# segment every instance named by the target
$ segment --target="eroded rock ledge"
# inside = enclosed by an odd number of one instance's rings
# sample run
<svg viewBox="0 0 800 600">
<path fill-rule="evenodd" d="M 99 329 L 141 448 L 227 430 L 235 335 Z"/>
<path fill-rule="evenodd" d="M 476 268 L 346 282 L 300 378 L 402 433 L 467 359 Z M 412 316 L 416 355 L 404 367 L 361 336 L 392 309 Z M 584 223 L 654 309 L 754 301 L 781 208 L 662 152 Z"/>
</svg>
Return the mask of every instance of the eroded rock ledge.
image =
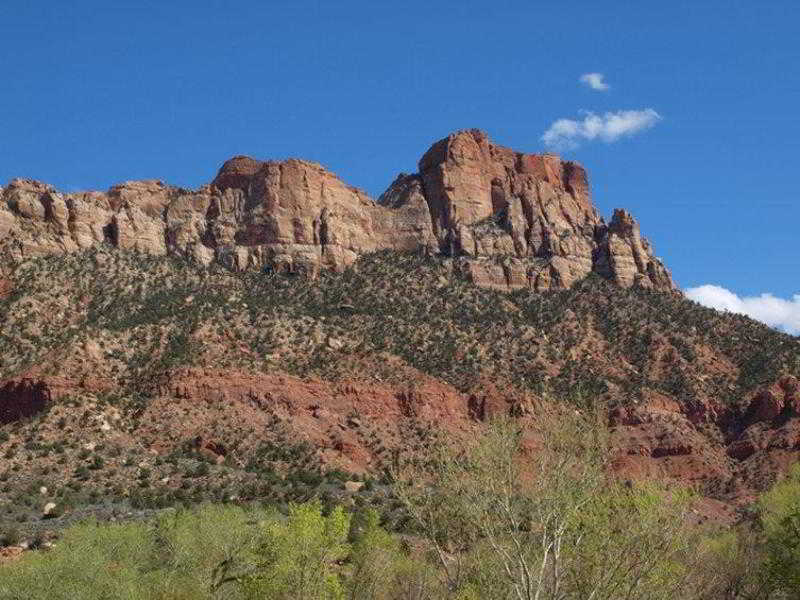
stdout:
<svg viewBox="0 0 800 600">
<path fill-rule="evenodd" d="M 466 129 L 437 142 L 421 157 L 418 174 L 399 175 L 377 202 L 317 164 L 297 159 L 261 162 L 241 155 L 225 162 L 214 181 L 196 190 L 186 190 L 154 181 L 125 182 L 105 192 L 60 193 L 50 185 L 17 178 L 0 191 L 0 279 L 16 264 L 30 257 L 71 252 L 103 244 L 159 255 L 174 254 L 206 264 L 215 261 L 235 270 L 268 268 L 315 273 L 320 267 L 342 270 L 363 254 L 383 249 L 430 251 L 452 256 L 455 266 L 478 285 L 503 289 L 531 288 L 537 290 L 567 287 L 593 271 L 626 287 L 635 285 L 665 290 L 676 289 L 668 271 L 642 236 L 632 215 L 618 208 L 607 225 L 592 204 L 586 172 L 581 166 L 552 155 L 524 154 L 493 144 L 484 132 Z"/>
</svg>

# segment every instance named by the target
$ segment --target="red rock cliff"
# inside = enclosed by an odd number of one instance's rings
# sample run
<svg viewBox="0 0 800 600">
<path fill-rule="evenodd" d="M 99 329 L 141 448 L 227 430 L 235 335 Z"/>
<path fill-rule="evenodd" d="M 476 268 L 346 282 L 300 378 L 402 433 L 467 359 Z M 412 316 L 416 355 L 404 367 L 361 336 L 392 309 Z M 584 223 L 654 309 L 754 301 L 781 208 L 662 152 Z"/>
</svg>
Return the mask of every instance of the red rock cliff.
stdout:
<svg viewBox="0 0 800 600">
<path fill-rule="evenodd" d="M 524 154 L 493 144 L 482 131 L 459 131 L 434 144 L 419 161 L 419 174 L 399 176 L 377 202 L 317 164 L 296 159 L 264 162 L 241 156 L 227 160 L 212 183 L 192 192 L 155 181 L 126 182 L 106 192 L 60 193 L 46 184 L 19 178 L 0 191 L 0 278 L 16 263 L 29 257 L 77 251 L 101 243 L 154 254 L 177 254 L 205 264 L 216 261 L 236 270 L 264 268 L 313 272 L 321 267 L 342 270 L 363 254 L 382 249 L 438 251 L 452 258 L 452 266 L 480 285 L 508 289 L 528 287 L 539 290 L 565 287 L 594 271 L 624 286 L 637 285 L 669 290 L 675 287 L 665 266 L 655 257 L 631 215 L 618 210 L 608 226 L 592 206 L 586 172 L 581 166 L 552 155 Z"/>
</svg>

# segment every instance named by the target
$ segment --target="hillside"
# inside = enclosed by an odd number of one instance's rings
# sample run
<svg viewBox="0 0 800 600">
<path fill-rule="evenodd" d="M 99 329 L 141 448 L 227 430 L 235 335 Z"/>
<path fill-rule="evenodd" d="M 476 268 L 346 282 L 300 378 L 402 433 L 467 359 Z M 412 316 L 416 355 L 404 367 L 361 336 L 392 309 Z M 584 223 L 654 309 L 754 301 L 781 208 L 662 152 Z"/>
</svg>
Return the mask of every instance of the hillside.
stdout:
<svg viewBox="0 0 800 600">
<path fill-rule="evenodd" d="M 315 278 L 272 272 L 243 271 L 100 246 L 86 251 L 23 261 L 11 274 L 14 289 L 0 302 L 0 409 L 1 429 L 0 521 L 39 520 L 45 503 L 57 504 L 54 514 L 109 513 L 203 499 L 305 499 L 319 494 L 380 502 L 384 490 L 378 481 L 387 465 L 414 458 L 442 433 L 465 439 L 493 414 L 510 413 L 534 420 L 538 409 L 552 402 L 606 403 L 619 445 L 616 468 L 624 477 L 674 479 L 699 489 L 718 517 L 744 505 L 798 454 L 800 341 L 743 317 L 707 310 L 675 293 L 622 287 L 592 274 L 565 290 L 504 292 L 475 286 L 457 267 L 457 259 L 424 253 L 379 252 L 364 256 L 340 273 L 323 270 Z"/>
<path fill-rule="evenodd" d="M 618 208 L 608 224 L 593 206 L 586 171 L 552 154 L 525 154 L 492 143 L 484 132 L 465 129 L 435 143 L 420 159 L 417 174 L 401 174 L 376 202 L 315 163 L 294 159 L 279 162 L 237 157 L 226 162 L 210 185 L 191 191 L 152 181 L 126 182 L 103 192 L 61 193 L 45 183 L 19 179 L 0 190 L 0 508 L 0 520 L 38 524 L 43 515 L 59 523 L 89 511 L 105 516 L 203 500 L 267 500 L 279 503 L 321 497 L 379 504 L 391 514 L 392 500 L 381 480 L 390 467 L 421 458 L 438 438 L 468 443 L 492 416 L 508 414 L 533 421 L 552 405 L 603 406 L 615 433 L 614 468 L 623 478 L 676 480 L 699 491 L 710 517 L 732 519 L 793 460 L 798 452 L 800 341 L 739 316 L 718 314 L 684 299 L 629 212 Z"/>
</svg>

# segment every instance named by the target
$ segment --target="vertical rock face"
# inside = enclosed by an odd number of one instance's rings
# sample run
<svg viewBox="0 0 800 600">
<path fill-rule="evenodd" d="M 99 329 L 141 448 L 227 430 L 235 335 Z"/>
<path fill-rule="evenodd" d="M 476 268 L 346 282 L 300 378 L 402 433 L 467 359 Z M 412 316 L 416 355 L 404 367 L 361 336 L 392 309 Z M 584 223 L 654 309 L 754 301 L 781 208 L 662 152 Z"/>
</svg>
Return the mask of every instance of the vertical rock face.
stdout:
<svg viewBox="0 0 800 600">
<path fill-rule="evenodd" d="M 420 160 L 418 174 L 400 175 L 377 202 L 315 163 L 295 159 L 264 162 L 238 155 L 225 163 L 212 183 L 192 192 L 153 181 L 129 182 L 113 187 L 107 193 L 86 192 L 63 195 L 47 184 L 19 179 L 0 189 L 0 278 L 16 263 L 29 257 L 71 252 L 101 244 L 158 255 L 175 254 L 206 264 L 216 261 L 234 270 L 269 268 L 313 273 L 321 267 L 342 270 L 362 254 L 382 249 L 436 251 L 453 258 L 453 266 L 479 285 L 508 289 L 524 288 L 543 289 L 566 287 L 593 271 L 624 286 L 638 285 L 670 290 L 675 286 L 627 211 L 617 211 L 608 226 L 597 214 L 591 202 L 587 177 L 582 167 L 552 155 L 523 154 L 491 143 L 486 134 L 476 129 L 455 133 L 434 144 Z"/>
<path fill-rule="evenodd" d="M 385 248 L 408 250 L 433 243 L 427 206 L 422 198 L 406 198 L 403 203 L 389 208 L 377 204 L 362 191 L 345 183 L 316 163 L 292 159 L 282 162 L 267 162 L 256 165 L 254 161 L 240 157 L 226 163 L 211 186 L 212 198 L 207 220 L 211 228 L 210 244 L 217 249 L 217 257 L 233 256 L 230 266 L 238 268 L 303 264 L 313 269 L 319 266 L 340 270 L 351 264 L 362 254 Z"/>
<path fill-rule="evenodd" d="M 256 165 L 249 161 L 243 165 L 243 158 L 238 158 L 225 164 L 212 185 L 214 189 L 207 219 L 210 229 L 209 241 L 217 250 L 217 256 L 234 268 L 242 269 L 270 264 L 287 265 L 299 262 L 315 267 L 320 266 L 340 269 L 356 260 L 358 254 L 376 249 L 370 216 L 374 202 L 361 191 L 346 185 L 319 165 L 304 161 L 267 162 Z"/>
<path fill-rule="evenodd" d="M 628 212 L 622 209 L 616 209 L 609 226 L 600 230 L 598 254 L 595 263 L 595 270 L 623 287 L 638 285 L 660 289 L 669 289 L 674 286 L 669 272 L 660 260 L 652 256 L 652 249 L 648 241 L 640 236 L 639 225 Z"/>
<path fill-rule="evenodd" d="M 626 211 L 617 211 L 609 227 L 597 214 L 591 200 L 586 172 L 579 164 L 563 161 L 556 156 L 518 153 L 491 143 L 485 133 L 475 129 L 453 134 L 433 145 L 420 161 L 420 184 L 430 207 L 433 228 L 442 252 L 461 257 L 459 264 L 463 271 L 477 283 L 494 287 L 548 289 L 554 287 L 566 287 L 594 271 L 624 286 L 639 285 L 667 290 L 674 287 L 668 272 L 653 256 L 648 242 L 640 237 L 638 225 Z"/>
</svg>

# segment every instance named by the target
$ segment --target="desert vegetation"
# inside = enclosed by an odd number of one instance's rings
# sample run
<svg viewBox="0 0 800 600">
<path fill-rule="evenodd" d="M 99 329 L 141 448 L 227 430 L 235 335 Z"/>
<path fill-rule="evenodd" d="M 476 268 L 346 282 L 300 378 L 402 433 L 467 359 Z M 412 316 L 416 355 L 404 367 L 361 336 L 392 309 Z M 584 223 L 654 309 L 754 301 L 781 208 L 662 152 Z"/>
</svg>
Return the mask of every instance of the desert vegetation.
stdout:
<svg viewBox="0 0 800 600">
<path fill-rule="evenodd" d="M 562 394 L 578 388 L 595 393 L 622 392 L 632 400 L 651 388 L 687 401 L 695 395 L 720 395 L 730 404 L 751 387 L 800 368 L 797 339 L 777 332 L 742 316 L 719 314 L 675 295 L 638 288 L 622 289 L 592 274 L 569 290 L 535 293 L 527 290 L 507 293 L 478 288 L 454 273 L 451 259 L 386 251 L 366 256 L 342 273 L 321 272 L 317 278 L 257 272 L 234 273 L 219 267 L 202 268 L 177 259 L 98 248 L 76 255 L 45 257 L 25 262 L 16 270 L 14 292 L 0 304 L 0 341 L 5 349 L 0 374 L 7 376 L 41 364 L 43 358 L 91 340 L 108 373 L 124 384 L 118 395 L 147 394 L 159 374 L 175 366 L 212 363 L 221 366 L 263 370 L 277 367 L 300 376 L 336 377 L 357 371 L 352 354 L 389 354 L 416 368 L 468 391 L 482 378 L 493 377 L 539 392 L 545 386 Z M 603 354 L 633 368 L 629 373 L 590 374 L 583 356 Z M 731 363 L 715 378 L 700 377 L 708 348 Z M 670 361 L 669 374 L 659 363 Z"/>
<path fill-rule="evenodd" d="M 174 394 L 168 385 L 172 373 L 191 367 L 239 373 L 284 373 L 306 380 L 323 380 L 344 388 L 361 379 L 405 389 L 421 377 L 431 377 L 478 399 L 489 389 L 504 389 L 522 411 L 526 403 L 551 396 L 578 407 L 588 401 L 628 409 L 654 397 L 669 398 L 683 411 L 719 416 L 691 426 L 660 418 L 661 437 L 693 435 L 692 447 L 725 445 L 739 433 L 753 392 L 783 375 L 799 374 L 800 341 L 740 316 L 718 314 L 670 293 L 620 288 L 594 275 L 565 291 L 504 293 L 477 287 L 456 274 L 448 258 L 385 251 L 367 256 L 342 273 L 321 272 L 316 279 L 278 273 L 235 273 L 218 266 L 203 268 L 173 257 L 159 257 L 101 247 L 79 254 L 31 259 L 15 270 L 13 292 L 0 301 L 0 374 L 4 378 L 26 373 L 66 378 L 75 388 L 58 398 L 44 391 L 36 413 L 10 416 L 0 428 L 0 521 L 26 525 L 40 518 L 42 505 L 50 500 L 64 508 L 88 507 L 101 512 L 148 510 L 212 500 L 271 498 L 283 503 L 340 495 L 344 478 L 326 472 L 349 469 L 329 462 L 293 425 L 293 419 L 267 405 L 258 424 L 220 404 L 170 402 L 166 410 L 148 410 L 157 398 Z M 401 449 L 424 451 L 432 424 L 419 420 L 400 432 L 361 423 L 357 433 L 373 460 L 370 477 L 380 479 Z M 196 430 L 229 450 L 222 463 L 194 444 L 197 435 L 173 424 L 198 423 Z M 744 473 L 760 490 L 771 482 L 771 471 L 755 467 Z M 708 460 L 726 477 L 737 467 L 724 452 Z M 704 484 L 707 494 L 723 495 L 731 485 L 718 477 Z M 155 457 L 143 441 L 165 446 Z M 328 435 L 335 446 L 337 424 Z M 10 399 L 19 391 L 0 391 Z"/>
<path fill-rule="evenodd" d="M 797 529 L 800 512 L 800 470 L 795 470 L 762 497 L 749 521 L 730 531 L 695 523 L 691 518 L 692 494 L 684 490 L 620 481 L 607 473 L 608 430 L 592 413 L 569 410 L 543 417 L 540 427 L 526 432 L 513 419 L 496 421 L 466 451 L 442 442 L 424 463 L 395 472 L 391 488 L 406 517 L 390 526 L 373 507 L 350 509 L 316 500 L 290 504 L 284 508 L 211 504 L 166 512 L 146 520 L 114 523 L 83 522 L 66 529 L 52 547 L 27 553 L 19 560 L 0 566 L 0 596 L 9 600 L 100 599 L 258 598 L 311 600 L 324 599 L 565 599 L 672 598 L 764 600 L 794 598 L 800 576 Z"/>
<path fill-rule="evenodd" d="M 591 599 L 616 598 L 790 599 L 799 579 L 797 544 L 800 473 L 780 476 L 794 449 L 800 341 L 742 317 L 710 311 L 671 293 L 619 288 L 594 275 L 563 291 L 506 293 L 477 287 L 461 276 L 447 257 L 386 252 L 365 256 L 343 273 L 322 272 L 315 278 L 269 272 L 241 272 L 101 247 L 80 254 L 32 259 L 15 269 L 13 290 L 0 303 L 0 544 L 32 549 L 0 570 L 0 598 L 442 598 Z M 703 499 L 727 510 L 718 521 L 697 509 Z M 626 461 L 646 476 L 629 477 L 618 463 Z"/>
</svg>

